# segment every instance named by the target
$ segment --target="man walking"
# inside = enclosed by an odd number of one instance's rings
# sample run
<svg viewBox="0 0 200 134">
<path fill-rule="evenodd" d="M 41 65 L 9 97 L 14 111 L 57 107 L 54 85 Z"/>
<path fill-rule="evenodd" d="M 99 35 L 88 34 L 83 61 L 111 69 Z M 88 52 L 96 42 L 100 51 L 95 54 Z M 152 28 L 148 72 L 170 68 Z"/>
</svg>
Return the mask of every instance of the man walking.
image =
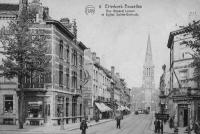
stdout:
<svg viewBox="0 0 200 134">
<path fill-rule="evenodd" d="M 161 123 L 159 119 L 157 122 L 157 132 L 160 133 Z"/>
<path fill-rule="evenodd" d="M 163 121 L 159 121 L 161 122 L 160 126 L 161 134 L 163 134 Z"/>
<path fill-rule="evenodd" d="M 154 124 L 154 128 L 155 126 L 154 132 L 157 133 L 157 119 L 155 119 Z"/>
<path fill-rule="evenodd" d="M 87 123 L 85 119 L 83 119 L 81 123 L 80 128 L 82 130 L 82 134 L 86 134 L 86 129 L 88 128 Z"/>
<path fill-rule="evenodd" d="M 116 113 L 116 118 L 117 128 L 121 129 L 120 128 L 120 124 L 121 118 L 121 113 Z"/>
</svg>

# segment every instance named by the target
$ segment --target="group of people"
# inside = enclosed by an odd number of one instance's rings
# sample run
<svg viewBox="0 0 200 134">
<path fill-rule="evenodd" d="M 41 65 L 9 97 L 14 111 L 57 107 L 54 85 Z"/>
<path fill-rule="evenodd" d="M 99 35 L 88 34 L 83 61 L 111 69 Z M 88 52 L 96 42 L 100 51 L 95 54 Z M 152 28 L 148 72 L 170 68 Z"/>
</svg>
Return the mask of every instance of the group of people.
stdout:
<svg viewBox="0 0 200 134">
<path fill-rule="evenodd" d="M 163 133 L 163 122 L 160 120 L 156 119 L 154 122 L 155 129 L 154 130 L 155 133 L 161 133 L 159 132 Z"/>
<path fill-rule="evenodd" d="M 84 117 L 82 121 L 80 124 L 80 129 L 82 132 L 82 134 L 86 134 L 86 129 L 88 128 L 87 123 L 87 122 Z M 120 113 L 119 113 L 115 115 L 116 123 L 116 127 L 120 129 L 120 123 L 123 118 L 123 115 Z"/>
</svg>

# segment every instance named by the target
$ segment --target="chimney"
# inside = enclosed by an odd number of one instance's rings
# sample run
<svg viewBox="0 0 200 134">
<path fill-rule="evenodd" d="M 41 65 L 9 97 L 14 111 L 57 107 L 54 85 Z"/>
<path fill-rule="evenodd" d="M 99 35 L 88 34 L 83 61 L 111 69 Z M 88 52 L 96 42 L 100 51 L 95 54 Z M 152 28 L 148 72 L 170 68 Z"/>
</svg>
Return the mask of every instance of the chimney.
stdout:
<svg viewBox="0 0 200 134">
<path fill-rule="evenodd" d="M 60 21 L 70 32 L 72 28 L 72 23 L 71 25 L 69 18 L 61 18 Z"/>
<path fill-rule="evenodd" d="M 43 20 L 45 20 L 49 19 L 49 8 L 47 7 L 43 7 Z"/>
<path fill-rule="evenodd" d="M 76 20 L 74 18 L 73 22 L 72 26 L 73 24 L 72 28 L 73 26 L 72 32 L 74 35 L 76 39 L 77 37 L 77 29 Z"/>
<path fill-rule="evenodd" d="M 96 61 L 96 52 L 92 52 L 92 60 L 95 61 Z"/>
<path fill-rule="evenodd" d="M 40 5 L 38 8 L 38 14 L 36 14 L 36 22 L 40 23 L 43 22 L 43 9 Z"/>
<path fill-rule="evenodd" d="M 32 9 L 36 10 L 37 14 L 36 13 L 36 18 L 35 19 L 37 23 L 39 23 L 43 22 L 44 18 L 44 7 L 43 7 L 41 2 L 39 1 L 41 0 L 34 0 L 30 3 L 29 4 L 29 8 Z"/>
<path fill-rule="evenodd" d="M 115 67 L 113 66 L 111 66 L 111 75 L 113 76 L 115 72 Z"/>
<path fill-rule="evenodd" d="M 100 57 L 96 57 L 96 64 L 97 62 L 100 66 Z"/>
<path fill-rule="evenodd" d="M 24 10 L 27 11 L 28 4 L 28 0 L 19 0 L 19 16 L 22 15 L 22 11 Z"/>
<path fill-rule="evenodd" d="M 118 71 L 116 74 L 116 75 L 119 79 L 120 77 L 120 75 Z"/>
</svg>

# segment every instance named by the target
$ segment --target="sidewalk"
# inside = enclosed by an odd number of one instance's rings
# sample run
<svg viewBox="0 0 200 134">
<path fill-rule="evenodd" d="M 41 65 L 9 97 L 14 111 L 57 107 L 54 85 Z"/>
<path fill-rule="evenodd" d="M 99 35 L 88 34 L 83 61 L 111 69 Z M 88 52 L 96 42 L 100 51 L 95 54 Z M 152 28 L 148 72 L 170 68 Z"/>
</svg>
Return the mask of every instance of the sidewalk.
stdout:
<svg viewBox="0 0 200 134">
<path fill-rule="evenodd" d="M 41 133 L 39 134 L 44 133 L 70 133 L 70 131 L 77 130 L 81 129 L 80 128 L 80 121 L 79 123 L 75 123 L 69 124 L 64 125 L 64 130 L 62 130 L 61 131 L 60 126 L 51 126 L 47 125 L 41 126 L 28 126 L 24 125 L 24 129 L 18 129 L 18 125 L 0 125 L 0 133 L 4 131 L 4 132 L 7 131 L 16 131 L 22 133 Z M 88 127 L 93 127 L 91 126 L 97 125 L 108 122 L 114 121 L 114 119 L 104 119 L 102 120 L 98 120 L 100 121 L 96 122 L 93 120 L 88 123 Z M 129 117 L 131 114 L 124 116 L 124 119 Z"/>
<path fill-rule="evenodd" d="M 163 134 L 174 134 L 174 129 L 172 129 L 169 127 L 169 123 L 167 121 L 164 125 L 163 123 Z M 185 132 L 186 128 L 187 127 L 179 127 L 178 130 L 178 134 L 187 134 L 186 130 Z M 154 134 L 154 119 L 152 119 L 151 126 L 152 133 Z M 194 131 L 191 131 L 191 134 L 195 134 Z"/>
<path fill-rule="evenodd" d="M 24 129 L 18 129 L 18 126 L 16 125 L 0 125 L 0 134 L 2 130 L 3 131 L 16 131 L 24 133 L 26 132 L 27 133 L 49 133 L 49 132 L 54 133 L 58 132 L 61 133 L 63 133 L 61 132 L 66 133 L 66 132 L 80 129 L 80 123 L 71 123 L 73 124 L 68 124 L 64 126 L 65 129 L 64 130 L 60 130 L 60 126 L 50 126 L 46 125 L 42 126 L 28 126 L 24 125 Z M 97 121 L 99 122 L 92 121 L 88 123 L 88 127 L 90 127 L 96 125 L 97 125 L 108 122 L 113 121 L 113 119 L 106 119 L 102 120 Z"/>
</svg>

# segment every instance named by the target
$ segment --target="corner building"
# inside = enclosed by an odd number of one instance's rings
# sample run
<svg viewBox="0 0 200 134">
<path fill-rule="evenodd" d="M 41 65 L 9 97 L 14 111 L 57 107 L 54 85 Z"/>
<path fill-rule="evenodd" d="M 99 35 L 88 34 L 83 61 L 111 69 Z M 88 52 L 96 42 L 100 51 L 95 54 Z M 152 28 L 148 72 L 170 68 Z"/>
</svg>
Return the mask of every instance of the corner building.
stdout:
<svg viewBox="0 0 200 134">
<path fill-rule="evenodd" d="M 34 79 L 30 79 L 26 78 L 24 82 L 24 91 L 25 97 L 24 108 L 24 123 L 27 125 L 41 125 L 45 124 L 54 125 L 59 125 L 62 117 L 65 124 L 78 122 L 82 120 L 83 114 L 82 96 L 83 80 L 84 49 L 86 49 L 85 45 L 81 42 L 77 41 L 76 36 L 76 22 L 74 21 L 70 23 L 69 19 L 65 18 L 58 21 L 51 19 L 48 15 L 48 8 L 42 6 L 39 0 L 34 1 L 28 5 L 26 0 L 21 0 L 19 6 L 28 6 L 28 7 L 32 5 L 37 6 L 39 11 L 34 24 L 31 28 L 33 30 L 42 30 L 47 37 L 48 52 L 47 54 L 51 59 L 49 66 L 49 71 L 48 75 L 35 77 Z M 9 124 L 7 122 L 12 119 L 13 124 L 17 123 L 18 117 L 18 103 L 17 92 L 19 91 L 15 83 L 16 81 L 11 82 L 7 83 L 5 80 L 1 82 L 6 86 L 1 87 L 0 93 L 4 93 L 0 98 L 8 99 L 4 104 L 0 105 L 0 110 L 5 115 L 0 115 L 0 119 L 2 119 L 2 124 Z M 8 109 L 10 108 L 4 109 L 8 102 L 12 110 Z M 18 18 L 14 15 L 18 15 L 14 13 L 11 19 Z M 2 19 L 5 13 L 4 10 L 1 15 Z M 13 13 L 9 11 L 5 11 L 8 13 Z M 15 10 L 18 12 L 19 8 Z M 13 118 L 10 118 L 12 114 Z"/>
<path fill-rule="evenodd" d="M 26 99 L 25 104 L 28 109 L 26 111 L 26 124 L 33 123 L 32 118 L 37 117 L 43 118 L 44 120 L 38 123 L 42 123 L 55 124 L 59 125 L 61 118 L 64 118 L 64 122 L 67 124 L 72 122 L 73 123 L 81 121 L 83 113 L 82 96 L 81 96 L 83 80 L 83 58 L 85 46 L 82 42 L 77 42 L 74 35 L 67 29 L 66 25 L 58 21 L 54 20 L 46 20 L 45 24 L 37 25 L 32 29 L 38 30 L 44 29 L 48 37 L 48 42 L 49 54 L 51 57 L 50 69 L 50 73 L 44 77 L 38 78 L 32 86 L 29 79 L 26 82 L 27 88 L 24 90 L 26 91 L 25 98 Z M 36 109 L 36 105 L 41 108 Z M 68 19 L 64 19 L 68 21 L 69 23 Z"/>
</svg>

